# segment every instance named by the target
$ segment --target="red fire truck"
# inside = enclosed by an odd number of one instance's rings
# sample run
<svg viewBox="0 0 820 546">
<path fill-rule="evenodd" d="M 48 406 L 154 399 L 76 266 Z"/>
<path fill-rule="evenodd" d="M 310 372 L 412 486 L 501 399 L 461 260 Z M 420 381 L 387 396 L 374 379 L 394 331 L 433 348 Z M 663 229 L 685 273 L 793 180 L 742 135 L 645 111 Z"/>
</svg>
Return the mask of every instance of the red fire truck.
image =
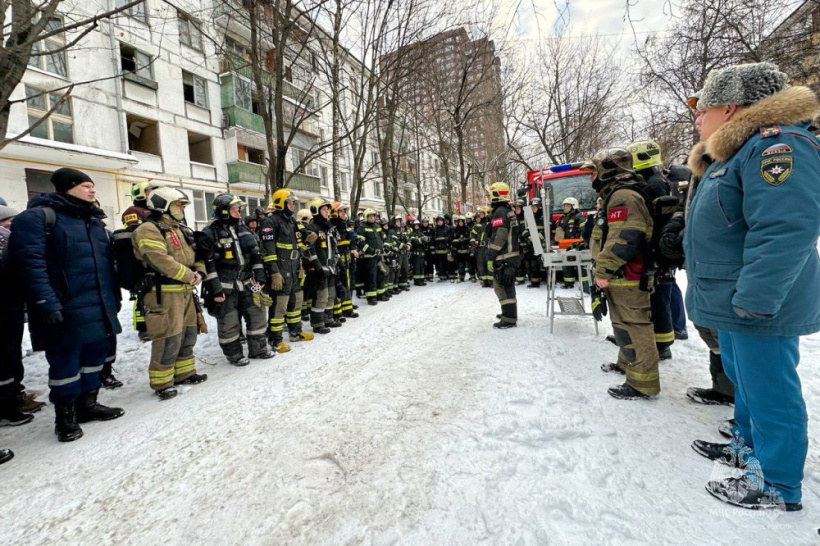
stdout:
<svg viewBox="0 0 820 546">
<path fill-rule="evenodd" d="M 551 207 L 553 220 L 558 220 L 563 212 L 562 203 L 566 198 L 573 197 L 578 200 L 580 209 L 585 215 L 594 210 L 598 195 L 591 185 L 590 172 L 579 170 L 583 163 L 579 162 L 550 167 L 542 170 L 529 171 L 527 175 L 527 183 L 525 187 L 529 200 L 541 196 L 542 187 L 546 188 Z"/>
</svg>

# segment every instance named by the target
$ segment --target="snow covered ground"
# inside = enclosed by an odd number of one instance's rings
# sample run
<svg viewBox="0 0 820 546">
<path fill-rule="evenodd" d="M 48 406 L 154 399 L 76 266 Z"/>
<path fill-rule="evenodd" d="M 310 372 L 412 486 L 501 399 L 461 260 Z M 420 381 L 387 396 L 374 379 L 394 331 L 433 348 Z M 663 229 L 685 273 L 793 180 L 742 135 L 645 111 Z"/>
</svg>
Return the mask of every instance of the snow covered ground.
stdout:
<svg viewBox="0 0 820 546">
<path fill-rule="evenodd" d="M 126 416 L 113 422 L 84 424 L 85 436 L 75 443 L 59 444 L 54 437 L 51 405 L 26 427 L 0 429 L 0 446 L 15 449 L 16 459 L 0 467 L 1 544 L 571 544 L 812 544 L 820 537 L 820 429 L 812 420 L 802 513 L 763 514 L 730 507 L 710 497 L 703 488 L 714 466 L 688 447 L 696 437 L 719 442 L 717 423 L 731 415 L 730 408 L 698 406 L 685 397 L 686 386 L 709 386 L 707 351 L 692 327 L 690 340 L 673 345 L 674 359 L 661 364 L 662 394 L 654 402 L 616 401 L 605 390 L 621 378 L 601 373 L 598 365 L 615 357 L 616 349 L 595 333 L 591 319 L 557 318 L 555 335 L 548 334 L 544 290 L 519 289 L 520 327 L 503 332 L 489 328 L 499 308 L 493 290 L 447 283 L 417 288 L 375 308 L 360 307 L 362 317 L 287 354 L 238 369 L 224 362 L 213 334 L 200 337 L 196 350 L 200 370 L 210 379 L 168 402 L 159 402 L 147 386 L 148 345 L 141 344 L 129 327 L 121 337 L 117 374 L 126 384 L 122 390 L 101 393 L 101 401 L 126 408 Z M 811 416 L 820 409 L 820 335 L 802 339 L 801 377 Z M 28 388 L 46 393 L 45 363 L 42 353 L 26 358 Z M 122 320 L 127 325 L 130 309 L 123 309 Z"/>
</svg>

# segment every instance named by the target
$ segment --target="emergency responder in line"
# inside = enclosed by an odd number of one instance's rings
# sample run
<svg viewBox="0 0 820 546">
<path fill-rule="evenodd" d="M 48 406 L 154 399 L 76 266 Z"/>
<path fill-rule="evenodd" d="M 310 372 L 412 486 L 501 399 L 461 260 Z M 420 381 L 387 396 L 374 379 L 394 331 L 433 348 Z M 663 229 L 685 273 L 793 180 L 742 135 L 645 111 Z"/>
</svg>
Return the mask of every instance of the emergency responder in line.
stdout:
<svg viewBox="0 0 820 546">
<path fill-rule="evenodd" d="M 428 236 L 424 234 L 421 228 L 421 222 L 418 220 L 414 220 L 412 226 L 413 231 L 410 236 L 411 253 L 412 261 L 414 284 L 416 286 L 426 286 L 425 271 L 425 261 L 429 240 Z"/>
<path fill-rule="evenodd" d="M 650 265 L 655 268 L 655 285 L 651 295 L 652 319 L 660 361 L 672 358 L 671 346 L 674 342 L 674 332 L 671 309 L 672 285 L 674 281 L 674 268 L 668 267 L 661 263 L 662 256 L 656 256 L 651 252 L 654 263 Z M 646 181 L 645 192 L 654 205 L 655 199 L 671 196 L 670 184 L 662 170 L 663 164 L 660 146 L 654 141 L 637 141 L 627 145 L 627 150 L 633 155 L 633 170 Z M 658 224 L 654 229 L 661 230 L 663 226 Z M 661 235 L 659 230 L 656 235 Z"/>
<path fill-rule="evenodd" d="M 307 228 L 308 232 L 316 235 L 316 240 L 308 248 L 311 267 L 309 275 L 314 277 L 313 285 L 315 292 L 310 313 L 310 322 L 314 332 L 324 334 L 329 333 L 331 328 L 337 328 L 343 325 L 333 317 L 333 309 L 336 296 L 336 269 L 339 258 L 335 235 L 335 231 L 330 222 L 330 211 L 333 203 L 323 198 L 315 198 L 309 205 L 313 220 Z"/>
<path fill-rule="evenodd" d="M 583 213 L 579 210 L 579 203 L 577 199 L 573 197 L 568 197 L 562 202 L 563 212 L 562 216 L 558 219 L 555 235 L 555 240 L 559 241 L 567 239 L 582 239 L 586 218 Z M 574 288 L 577 277 L 577 268 L 568 266 L 562 267 L 563 279 L 563 288 L 568 289 Z"/>
<path fill-rule="evenodd" d="M 225 356 L 231 364 L 238 366 L 248 365 L 249 359 L 268 359 L 274 356 L 267 343 L 267 309 L 273 302 L 263 291 L 267 281 L 257 240 L 242 221 L 242 209 L 246 204 L 233 194 L 220 194 L 212 201 L 213 221 L 197 234 L 197 259 L 204 263 L 206 275 L 203 285 L 206 306 L 210 314 L 217 319 L 219 343 Z M 240 339 L 242 315 L 248 318 L 248 328 L 246 334 L 248 345 L 248 357 L 245 357 Z"/>
<path fill-rule="evenodd" d="M 355 248 L 351 248 L 351 236 L 348 227 L 348 214 L 349 206 L 343 203 L 335 202 L 331 214 L 331 222 L 336 229 L 337 245 L 339 253 L 339 264 L 337 272 L 337 289 L 336 302 L 334 306 L 334 315 L 338 319 L 336 312 L 336 304 L 343 318 L 356 318 L 360 315 L 353 310 L 352 295 L 352 284 L 353 280 L 352 271 L 353 260 L 357 258 L 358 252 Z"/>
<path fill-rule="evenodd" d="M 489 224 L 486 218 L 488 213 L 483 209 L 478 209 L 470 236 L 471 246 L 474 252 L 474 258 L 476 266 L 478 281 L 482 287 L 492 287 L 492 276 L 487 269 L 487 245 Z"/>
<path fill-rule="evenodd" d="M 393 225 L 390 229 L 390 238 L 396 249 L 397 254 L 396 259 L 398 268 L 397 272 L 396 287 L 396 292 L 405 291 L 409 291 L 409 271 L 410 267 L 409 252 L 410 248 L 409 239 L 409 235 L 405 228 L 401 215 L 396 215 L 393 220 Z"/>
<path fill-rule="evenodd" d="M 139 225 L 149 216 L 151 211 L 148 205 L 147 199 L 152 191 L 159 187 L 149 181 L 142 181 L 132 185 L 131 191 L 132 203 L 121 215 L 122 223 L 127 227 Z"/>
<path fill-rule="evenodd" d="M 378 216 L 375 210 L 369 208 L 364 211 L 364 222 L 361 223 L 357 232 L 357 247 L 360 255 L 359 266 L 364 286 L 364 292 L 368 305 L 377 305 L 378 290 L 377 281 L 378 262 L 381 258 L 383 243 L 380 233 L 380 228 L 377 223 Z"/>
<path fill-rule="evenodd" d="M 110 338 L 122 332 L 117 318 L 121 297 L 115 280 L 113 256 L 109 236 L 102 222 L 104 215 L 93 203 L 95 199 L 95 184 L 87 174 L 74 169 L 60 168 L 52 174 L 51 181 L 57 192 L 38 195 L 31 199 L 27 209 L 14 218 L 7 250 L 8 262 L 20 280 L 28 305 L 29 326 L 33 350 L 45 350 L 49 368 L 50 401 L 55 405 L 56 423 L 55 432 L 61 442 L 76 440 L 84 434 L 79 424 L 91 421 L 116 419 L 125 413 L 122 409 L 103 406 L 97 402 L 100 385 L 99 374 L 110 348 Z"/>
<path fill-rule="evenodd" d="M 534 250 L 533 235 L 524 223 L 522 232 L 527 244 L 529 264 L 528 270 L 529 270 L 530 283 L 526 288 L 539 288 L 542 280 L 546 274 L 541 257 L 536 255 Z M 544 213 L 540 197 L 535 197 L 530 203 L 531 208 L 536 226 L 538 238 L 542 249 L 547 249 L 544 221 Z"/>
<path fill-rule="evenodd" d="M 315 295 L 314 276 L 309 274 L 311 269 L 309 249 L 310 245 L 315 242 L 316 234 L 308 234 L 307 228 L 312 222 L 313 217 L 309 209 L 300 209 L 296 214 L 296 222 L 297 230 L 296 235 L 299 242 L 300 258 L 299 262 L 300 266 L 299 274 L 300 278 L 300 291 L 301 297 L 300 316 L 300 320 L 306 322 L 310 322 L 310 309 Z M 307 241 L 308 235 L 312 241 Z"/>
<path fill-rule="evenodd" d="M 497 315 L 499 322 L 493 324 L 493 328 L 504 329 L 515 327 L 517 322 L 517 304 L 515 286 L 515 275 L 521 260 L 519 249 L 520 228 L 516 214 L 509 206 L 510 194 L 510 187 L 505 182 L 496 182 L 487 188 L 493 212 L 490 222 L 491 229 L 487 249 L 487 269 L 493 276 L 494 289 L 501 306 L 501 314 Z"/>
<path fill-rule="evenodd" d="M 203 383 L 207 378 L 207 374 L 197 374 L 193 349 L 198 335 L 197 316 L 194 288 L 200 285 L 204 275 L 195 269 L 194 233 L 183 223 L 185 219 L 184 209 L 189 203 L 187 195 L 179 189 L 170 187 L 160 187 L 152 192 L 147 202 L 153 213 L 133 232 L 133 242 L 135 255 L 151 273 L 151 288 L 143 296 L 147 334 L 152 341 L 151 361 L 149 367 L 149 384 L 162 401 L 178 395 L 177 385 Z"/>
<path fill-rule="evenodd" d="M 430 223 L 429 217 L 424 216 L 421 221 L 421 230 L 424 236 L 426 236 L 428 240 L 425 258 L 425 281 L 429 283 L 434 281 L 434 268 L 436 259 L 434 243 L 435 229 Z"/>
<path fill-rule="evenodd" d="M 708 482 L 707 491 L 724 502 L 750 509 L 770 508 L 794 511 L 802 509 L 802 482 L 808 446 L 808 417 L 797 368 L 800 358 L 799 337 L 820 331 L 820 260 L 817 249 L 820 226 L 820 196 L 816 182 L 820 164 L 820 142 L 808 128 L 820 112 L 820 102 L 811 88 L 787 85 L 788 76 L 771 63 L 754 63 L 713 70 L 708 76 L 697 105 L 696 125 L 702 141 L 691 151 L 689 166 L 702 183 L 691 203 L 684 242 L 688 288 L 685 302 L 693 323 L 718 330 L 724 370 L 738 387 L 735 392 L 733 444 L 692 446 L 709 458 L 730 456 L 759 461 L 759 469 Z M 714 161 L 710 165 L 703 162 L 704 152 Z"/>
<path fill-rule="evenodd" d="M 526 205 L 526 201 L 522 198 L 518 198 L 515 202 L 513 209 L 516 216 L 519 227 L 519 246 L 521 254 L 521 259 L 519 262 L 517 271 L 515 273 L 515 283 L 522 286 L 526 281 L 528 268 L 533 252 L 531 246 L 524 235 L 526 224 L 523 209 Z"/>
<path fill-rule="evenodd" d="M 444 282 L 450 279 L 448 256 L 450 249 L 450 228 L 446 225 L 444 216 L 440 214 L 435 218 L 435 225 L 432 243 L 434 249 L 436 273 L 438 277 L 438 282 Z"/>
<path fill-rule="evenodd" d="M 465 221 L 468 233 L 468 247 L 469 249 L 467 263 L 466 272 L 469 277 L 470 282 L 477 282 L 477 273 L 474 250 L 470 243 L 470 239 L 472 234 L 472 230 L 475 223 L 475 214 L 472 212 L 468 212 L 465 216 Z"/>
<path fill-rule="evenodd" d="M 632 156 L 626 149 L 614 148 L 600 151 L 593 156 L 590 166 L 594 174 L 592 185 L 605 201 L 593 230 L 590 248 L 594 262 L 593 270 L 594 282 L 605 293 L 616 340 L 620 348 L 617 365 L 604 364 L 606 370 L 625 371 L 626 383 L 608 388 L 609 394 L 618 399 L 652 398 L 660 392 L 657 349 L 650 314 L 650 301 L 651 278 L 645 278 L 644 257 L 648 243 L 652 235 L 653 222 L 644 197 L 632 187 L 642 188 L 645 182 L 632 170 Z"/>
<path fill-rule="evenodd" d="M 396 294 L 394 285 L 395 281 L 397 267 L 396 258 L 396 250 L 390 237 L 389 226 L 389 222 L 386 217 L 381 217 L 379 224 L 381 229 L 380 232 L 383 242 L 383 249 L 379 275 L 378 279 L 379 291 L 379 297 L 386 301 Z"/>
<path fill-rule="evenodd" d="M 275 191 L 271 198 L 272 212 L 262 220 L 259 229 L 261 257 L 266 269 L 273 302 L 269 310 L 269 324 L 268 339 L 273 349 L 281 354 L 292 349 L 284 340 L 284 333 L 286 317 L 290 342 L 309 341 L 314 335 L 302 332 L 301 323 L 301 302 L 298 294 L 301 290 L 299 273 L 300 267 L 300 255 L 297 236 L 297 223 L 293 216 L 297 200 L 290 190 L 282 188 Z"/>
<path fill-rule="evenodd" d="M 455 226 L 453 230 L 451 248 L 451 252 L 455 255 L 458 279 L 457 282 L 461 283 L 465 281 L 465 276 L 467 272 L 470 255 L 470 234 L 467 226 L 465 217 L 458 214 L 455 218 Z"/>
</svg>

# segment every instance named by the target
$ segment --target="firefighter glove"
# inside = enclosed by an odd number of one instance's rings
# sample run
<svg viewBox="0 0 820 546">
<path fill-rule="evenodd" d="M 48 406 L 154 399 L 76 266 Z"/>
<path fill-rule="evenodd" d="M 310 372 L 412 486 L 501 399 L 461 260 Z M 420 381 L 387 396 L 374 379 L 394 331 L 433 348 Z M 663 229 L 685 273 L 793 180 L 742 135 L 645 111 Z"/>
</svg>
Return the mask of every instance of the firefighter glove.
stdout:
<svg viewBox="0 0 820 546">
<path fill-rule="evenodd" d="M 596 321 L 601 322 L 604 315 L 605 317 L 608 312 L 607 300 L 605 294 L 599 290 L 596 289 L 591 291 L 591 306 L 593 315 Z"/>
<path fill-rule="evenodd" d="M 271 289 L 274 291 L 280 291 L 283 289 L 283 285 L 284 279 L 280 272 L 274 272 L 271 278 Z"/>
<path fill-rule="evenodd" d="M 494 263 L 492 260 L 488 260 L 487 263 L 487 270 L 489 273 L 493 273 L 494 271 Z"/>
</svg>

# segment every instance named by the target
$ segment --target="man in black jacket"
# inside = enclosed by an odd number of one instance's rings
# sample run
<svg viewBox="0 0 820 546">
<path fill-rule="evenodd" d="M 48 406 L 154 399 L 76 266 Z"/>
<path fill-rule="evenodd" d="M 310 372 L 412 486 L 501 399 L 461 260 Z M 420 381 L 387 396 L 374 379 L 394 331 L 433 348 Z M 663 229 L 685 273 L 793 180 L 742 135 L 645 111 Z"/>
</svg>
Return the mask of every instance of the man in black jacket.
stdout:
<svg viewBox="0 0 820 546">
<path fill-rule="evenodd" d="M 489 272 L 493 274 L 494 289 L 501 305 L 502 313 L 496 317 L 501 320 L 493 325 L 494 328 L 503 329 L 515 327 L 517 322 L 517 304 L 515 286 L 515 275 L 521 261 L 519 246 L 520 228 L 516 214 L 509 206 L 510 194 L 510 187 L 505 182 L 497 182 L 487 187 L 493 211 L 490 223 L 491 232 L 487 252 L 487 267 Z"/>
</svg>

